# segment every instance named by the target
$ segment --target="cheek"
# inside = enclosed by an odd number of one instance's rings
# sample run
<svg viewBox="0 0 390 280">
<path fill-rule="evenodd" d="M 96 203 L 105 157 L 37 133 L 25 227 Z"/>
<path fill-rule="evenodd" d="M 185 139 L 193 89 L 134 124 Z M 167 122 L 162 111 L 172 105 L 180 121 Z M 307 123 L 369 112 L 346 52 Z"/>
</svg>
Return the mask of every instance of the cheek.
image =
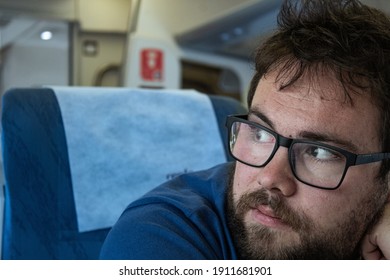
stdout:
<svg viewBox="0 0 390 280">
<path fill-rule="evenodd" d="M 244 193 L 255 189 L 254 187 L 256 184 L 256 177 L 258 172 L 258 168 L 254 168 L 246 165 L 239 162 L 237 162 L 236 165 L 233 184 L 233 193 L 235 197 L 239 197 L 240 196 Z"/>
<path fill-rule="evenodd" d="M 301 192 L 291 199 L 289 203 L 293 203 L 294 208 L 305 213 L 317 226 L 321 230 L 326 231 L 347 223 L 347 224 L 353 219 L 360 223 L 366 219 L 364 217 L 372 211 L 370 208 L 372 204 L 368 202 L 373 200 L 373 196 L 369 190 L 372 189 L 366 182 L 370 180 L 364 176 L 358 176 L 356 173 L 356 176 L 346 177 L 342 185 L 336 190 L 329 191 L 316 189 L 305 186 L 301 187 Z M 355 215 L 362 216 L 354 218 Z M 359 173 L 362 175 L 363 171 Z M 360 178 L 359 181 L 355 179 Z"/>
<path fill-rule="evenodd" d="M 304 213 L 316 224 L 322 228 L 327 228 L 327 226 L 335 221 L 340 213 L 342 207 L 339 201 L 334 200 L 325 193 L 327 191 L 318 190 L 314 189 L 308 189 L 307 191 L 303 191 L 301 199 L 294 200 L 298 204 L 294 208 Z"/>
</svg>

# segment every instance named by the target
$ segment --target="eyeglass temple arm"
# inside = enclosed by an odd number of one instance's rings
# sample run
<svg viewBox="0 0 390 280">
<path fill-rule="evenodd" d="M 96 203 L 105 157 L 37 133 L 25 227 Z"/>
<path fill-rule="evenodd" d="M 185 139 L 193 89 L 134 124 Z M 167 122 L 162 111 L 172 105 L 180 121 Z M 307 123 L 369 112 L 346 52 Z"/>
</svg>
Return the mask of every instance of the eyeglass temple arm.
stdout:
<svg viewBox="0 0 390 280">
<path fill-rule="evenodd" d="M 386 159 L 390 159 L 390 153 L 375 153 L 373 154 L 366 154 L 358 155 L 356 156 L 355 165 L 357 165 L 369 163 L 380 161 Z"/>
</svg>

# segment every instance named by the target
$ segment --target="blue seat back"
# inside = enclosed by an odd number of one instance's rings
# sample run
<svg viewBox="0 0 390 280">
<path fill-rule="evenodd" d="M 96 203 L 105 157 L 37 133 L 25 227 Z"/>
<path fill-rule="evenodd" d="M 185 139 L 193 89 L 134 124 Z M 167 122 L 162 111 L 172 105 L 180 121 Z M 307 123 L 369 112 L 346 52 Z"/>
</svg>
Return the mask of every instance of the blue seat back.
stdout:
<svg viewBox="0 0 390 280">
<path fill-rule="evenodd" d="M 110 202 L 112 195 L 121 196 L 118 184 L 113 185 L 109 191 L 100 188 L 99 181 L 92 177 L 90 185 L 88 180 L 78 187 L 79 174 L 75 165 L 85 160 L 84 169 L 94 170 L 92 164 L 96 154 L 111 160 L 111 164 L 116 164 L 110 149 L 110 145 L 95 149 L 97 154 L 83 153 L 83 149 L 93 150 L 99 141 L 107 141 L 107 130 L 103 130 L 101 136 L 95 129 L 100 125 L 109 126 L 105 110 L 94 123 L 94 140 L 89 144 L 90 139 L 71 138 L 72 133 L 88 137 L 69 126 L 75 126 L 87 130 L 91 125 L 83 125 L 90 122 L 89 115 L 95 103 L 103 104 L 113 98 L 126 99 L 126 90 L 131 94 L 137 94 L 137 89 L 93 88 L 29 88 L 11 89 L 3 95 L 2 127 L 2 147 L 5 183 L 4 190 L 4 215 L 2 243 L 2 259 L 97 259 L 103 242 L 113 222 L 107 220 L 105 211 L 110 212 L 116 202 Z M 243 113 L 247 110 L 237 101 L 226 97 L 208 96 L 215 119 L 209 120 L 210 124 L 215 121 L 218 133 L 213 141 L 227 147 L 227 133 L 224 126 L 226 115 Z M 105 202 L 104 211 L 90 211 L 92 216 L 96 214 L 97 226 L 85 224 L 82 220 L 82 210 L 87 211 L 96 207 L 92 202 L 85 202 L 84 208 L 79 207 L 80 194 L 76 187 L 81 188 L 89 187 L 87 195 L 96 191 L 93 195 L 99 204 Z M 131 104 L 127 112 L 120 111 L 120 117 L 115 119 L 115 130 L 125 132 L 132 128 L 128 126 L 127 118 L 131 118 L 135 110 Z M 195 154 L 190 147 L 177 153 L 192 159 L 202 163 L 197 168 L 207 168 L 208 156 Z M 127 156 L 127 149 L 138 151 L 137 143 L 122 143 L 120 152 Z M 139 153 L 136 165 L 148 164 L 151 157 L 144 153 Z M 156 101 L 152 98 L 149 103 L 156 102 L 160 104 L 146 104 L 158 109 L 164 99 Z M 170 92 L 151 90 L 149 93 L 169 96 Z M 193 114 L 188 105 L 176 112 Z M 72 150 L 80 148 L 79 156 L 75 162 Z M 178 113 L 166 115 L 166 119 L 178 119 Z M 161 155 L 157 160 L 161 167 L 166 163 Z M 132 186 L 138 183 L 124 180 L 124 186 Z M 125 195 L 125 203 L 130 203 L 133 197 Z M 172 123 L 159 121 L 159 127 L 167 123 L 171 129 Z M 230 160 L 228 153 L 224 150 L 224 161 Z M 116 107 L 110 107 L 110 114 L 116 114 Z M 114 177 L 124 176 L 127 171 L 122 171 Z M 153 174 L 156 168 L 144 172 Z M 57 92 L 65 91 L 65 98 Z M 161 139 L 153 139 L 157 145 Z M 108 178 L 114 174 L 106 174 L 104 178 Z M 68 93 L 74 94 L 72 98 L 68 98 Z M 82 110 L 89 108 L 84 116 Z M 128 172 L 132 171 L 132 166 L 128 166 Z M 144 90 L 139 90 L 144 94 L 149 94 Z M 86 220 L 91 219 L 87 212 Z M 148 138 L 148 132 L 142 137 Z M 171 144 L 175 148 L 175 139 Z M 183 91 L 183 96 L 189 92 Z M 189 168 L 183 165 L 183 170 Z M 179 90 L 173 94 L 180 94 Z M 103 172 L 107 168 L 102 166 Z"/>
</svg>

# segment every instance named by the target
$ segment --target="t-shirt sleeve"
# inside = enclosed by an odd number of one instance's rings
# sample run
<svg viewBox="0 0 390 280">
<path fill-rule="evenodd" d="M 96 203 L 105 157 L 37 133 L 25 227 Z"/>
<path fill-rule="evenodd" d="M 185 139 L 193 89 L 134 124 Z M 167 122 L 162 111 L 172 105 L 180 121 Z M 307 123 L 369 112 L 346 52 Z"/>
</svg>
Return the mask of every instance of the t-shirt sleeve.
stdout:
<svg viewBox="0 0 390 280">
<path fill-rule="evenodd" d="M 160 203 L 154 203 L 152 204 L 140 205 L 127 209 L 122 215 L 107 237 L 101 251 L 101 259 L 114 259 L 151 260 L 155 259 L 162 260 L 166 259 L 175 260 L 181 259 L 185 260 L 202 259 L 220 259 L 218 252 L 218 237 L 206 228 L 211 221 L 213 214 L 207 213 L 207 209 L 195 214 L 196 217 L 190 217 L 180 209 L 168 204 Z"/>
<path fill-rule="evenodd" d="M 185 174 L 165 183 L 146 194 L 141 198 L 131 203 L 110 231 L 102 247 L 100 259 L 149 260 L 162 260 L 237 259 L 233 241 L 228 228 L 226 218 L 225 203 L 226 187 L 232 165 L 221 165 L 213 168 L 195 173 Z"/>
</svg>

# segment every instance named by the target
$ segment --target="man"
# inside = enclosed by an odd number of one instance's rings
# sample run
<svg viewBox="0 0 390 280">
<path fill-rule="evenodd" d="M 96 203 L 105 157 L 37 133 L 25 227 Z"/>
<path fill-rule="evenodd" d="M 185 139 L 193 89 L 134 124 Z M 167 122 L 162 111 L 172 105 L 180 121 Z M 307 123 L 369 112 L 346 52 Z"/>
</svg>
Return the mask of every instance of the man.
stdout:
<svg viewBox="0 0 390 280">
<path fill-rule="evenodd" d="M 328 259 L 389 258 L 389 213 L 378 223 L 389 200 L 388 172 L 390 155 L 382 152 L 390 150 L 390 67 L 390 20 L 383 14 L 356 1 L 308 1 L 285 1 L 278 18 L 279 30 L 257 50 L 256 70 L 248 96 L 249 115 L 228 117 L 227 124 L 230 135 L 230 150 L 236 162 L 215 167 L 209 170 L 179 177 L 157 188 L 128 207 L 110 233 L 102 250 L 102 258 L 147 259 Z"/>
</svg>

